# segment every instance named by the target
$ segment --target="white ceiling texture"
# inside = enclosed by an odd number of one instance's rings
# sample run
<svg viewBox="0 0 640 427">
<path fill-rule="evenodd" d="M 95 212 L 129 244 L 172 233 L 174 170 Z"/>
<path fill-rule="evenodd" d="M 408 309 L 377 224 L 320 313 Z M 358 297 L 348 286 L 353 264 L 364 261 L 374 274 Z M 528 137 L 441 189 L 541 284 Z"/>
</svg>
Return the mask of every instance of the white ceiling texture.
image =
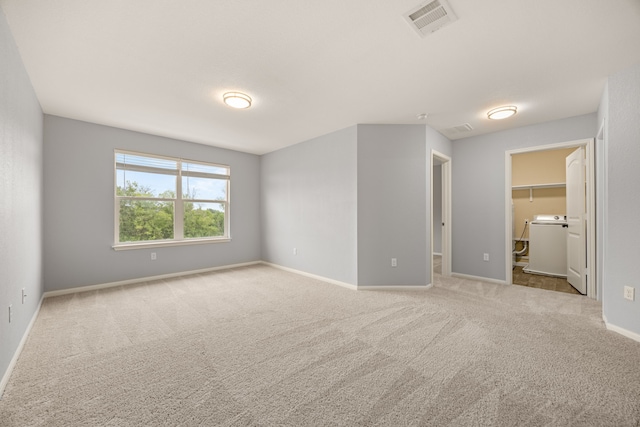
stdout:
<svg viewBox="0 0 640 427">
<path fill-rule="evenodd" d="M 262 154 L 359 123 L 426 124 L 454 139 L 594 112 L 598 106 L 607 76 L 640 61 L 640 0 L 448 0 L 458 20 L 425 37 L 419 37 L 402 16 L 422 3 L 413 0 L 0 0 L 44 113 L 248 152 Z M 222 103 L 222 94 L 233 90 L 245 92 L 253 98 L 252 108 L 235 111 Z M 506 104 L 518 106 L 518 115 L 502 121 L 489 121 L 485 116 L 488 109 Z M 468 123 L 474 130 L 454 133 L 449 128 Z M 429 113 L 425 121 L 417 118 L 420 113 Z"/>
</svg>

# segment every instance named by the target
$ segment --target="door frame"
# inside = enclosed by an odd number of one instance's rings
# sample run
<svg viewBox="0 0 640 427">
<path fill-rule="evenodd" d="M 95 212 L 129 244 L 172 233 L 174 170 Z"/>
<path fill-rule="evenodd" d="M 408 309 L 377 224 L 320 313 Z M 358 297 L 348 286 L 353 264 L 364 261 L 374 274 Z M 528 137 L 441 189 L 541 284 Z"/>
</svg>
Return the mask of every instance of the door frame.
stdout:
<svg viewBox="0 0 640 427">
<path fill-rule="evenodd" d="M 605 267 L 607 250 L 607 240 L 604 231 L 604 227 L 608 220 L 608 207 L 607 200 L 604 194 L 608 184 L 608 163 L 607 159 L 608 145 L 607 137 L 606 116 L 602 121 L 596 139 L 595 147 L 596 167 L 596 197 L 598 200 L 596 207 L 596 243 L 600 250 L 597 255 L 596 260 L 596 272 L 597 276 L 596 285 L 596 293 L 598 301 L 603 302 L 603 272 Z"/>
<path fill-rule="evenodd" d="M 587 258 L 587 267 L 585 273 L 587 277 L 587 297 L 597 299 L 596 251 L 595 190 L 595 142 L 593 138 L 543 145 L 505 151 L 505 253 L 505 281 L 507 285 L 512 285 L 512 244 L 513 240 L 512 231 L 512 224 L 513 220 L 511 207 L 512 199 L 512 155 L 526 153 L 584 146 L 586 151 L 585 163 L 586 167 L 585 175 L 586 183 L 586 204 L 587 240 L 586 244 Z"/>
<path fill-rule="evenodd" d="M 430 280 L 433 285 L 433 260 L 434 236 L 433 219 L 434 215 L 433 206 L 433 183 L 434 161 L 440 161 L 442 169 L 442 178 L 441 182 L 442 190 L 442 221 L 445 223 L 442 231 L 442 276 L 451 276 L 451 256 L 452 250 L 451 241 L 452 237 L 451 210 L 451 166 L 452 162 L 451 157 L 432 149 L 430 157 L 430 222 L 429 226 L 430 232 L 430 245 L 429 252 L 430 256 L 431 274 Z"/>
</svg>

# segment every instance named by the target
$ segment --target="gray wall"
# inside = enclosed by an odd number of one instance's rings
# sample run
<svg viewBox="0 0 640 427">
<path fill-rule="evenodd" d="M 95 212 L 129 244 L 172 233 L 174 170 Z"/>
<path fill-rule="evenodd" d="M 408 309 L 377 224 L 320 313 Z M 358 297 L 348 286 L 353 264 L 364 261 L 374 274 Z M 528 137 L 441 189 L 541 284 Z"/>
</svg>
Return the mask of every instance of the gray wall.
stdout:
<svg viewBox="0 0 640 427">
<path fill-rule="evenodd" d="M 266 261 L 351 284 L 357 284 L 357 256 L 356 249 L 357 235 L 356 126 L 345 129 L 274 152 L 261 156 L 262 258 Z M 297 248 L 297 255 L 293 255 L 293 248 Z"/>
<path fill-rule="evenodd" d="M 431 262 L 428 258 L 429 225 L 430 152 L 431 148 L 451 156 L 451 141 L 425 125 L 357 125 L 262 156 L 261 169 L 262 227 L 262 256 L 265 261 L 351 284 L 364 286 L 425 285 L 430 277 Z M 391 268 L 391 257 L 398 258 L 398 267 Z M 299 252 L 293 255 L 294 246 Z"/>
<path fill-rule="evenodd" d="M 358 125 L 358 271 L 359 285 L 369 286 L 382 285 L 426 285 L 430 276 L 430 265 L 427 261 L 427 247 L 425 237 L 429 238 L 427 203 L 427 159 L 425 125 Z M 391 267 L 391 258 L 397 258 L 398 267 Z"/>
<path fill-rule="evenodd" d="M 606 115 L 608 123 L 608 141 L 607 145 L 608 177 L 606 192 L 607 220 L 605 224 L 606 253 L 603 276 L 603 310 L 608 322 L 640 335 L 640 286 L 638 280 L 640 276 L 640 265 L 637 260 L 640 256 L 640 230 L 638 223 L 640 208 L 640 198 L 637 186 L 640 182 L 640 120 L 640 64 L 611 76 L 608 81 L 608 100 L 603 97 L 602 115 Z M 635 287 L 636 293 L 635 301 L 623 300 L 623 289 L 625 285 Z"/>
<path fill-rule="evenodd" d="M 451 147 L 449 140 L 425 125 L 358 125 L 358 283 L 363 286 L 395 285 L 423 286 L 429 283 L 432 262 L 428 255 L 430 240 L 430 158 L 431 148 L 450 156 Z M 391 267 L 391 258 L 397 258 L 397 267 Z"/>
<path fill-rule="evenodd" d="M 433 249 L 434 253 L 441 253 L 442 247 L 442 165 L 433 165 L 433 220 L 432 218 L 433 225 Z"/>
<path fill-rule="evenodd" d="M 452 272 L 505 281 L 505 151 L 595 137 L 597 130 L 597 122 L 596 113 L 585 115 L 458 140 L 453 143 L 452 194 Z M 490 253 L 490 262 L 483 262 L 483 253 Z"/>
<path fill-rule="evenodd" d="M 259 187 L 259 156 L 104 126 L 46 115 L 44 125 L 44 207 L 46 214 L 44 221 L 44 288 L 48 291 L 91 285 L 260 260 Z M 117 251 L 112 250 L 114 232 L 114 153 L 115 148 L 226 164 L 231 166 L 230 221 L 232 242 Z M 150 252 L 157 252 L 157 261 L 150 260 Z"/>
<path fill-rule="evenodd" d="M 0 298 L 0 379 L 4 376 L 42 296 L 42 167 L 43 115 L 3 13 L 0 8 Z M 13 304 L 13 320 L 8 324 L 8 305 Z M 26 289 L 27 298 L 25 304 L 21 304 L 22 288 Z"/>
</svg>

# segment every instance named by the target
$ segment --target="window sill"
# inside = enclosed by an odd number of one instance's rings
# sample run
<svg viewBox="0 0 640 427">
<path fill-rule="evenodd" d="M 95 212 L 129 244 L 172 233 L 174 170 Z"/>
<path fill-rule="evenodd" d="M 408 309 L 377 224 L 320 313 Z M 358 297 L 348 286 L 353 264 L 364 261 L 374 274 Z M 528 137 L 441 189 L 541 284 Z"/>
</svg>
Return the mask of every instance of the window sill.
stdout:
<svg viewBox="0 0 640 427">
<path fill-rule="evenodd" d="M 187 239 L 179 241 L 161 241 L 153 242 L 131 243 L 126 243 L 114 245 L 111 247 L 116 251 L 129 250 L 161 247 L 182 246 L 206 244 L 225 243 L 230 242 L 232 238 L 214 238 L 212 239 L 192 239 L 194 240 Z"/>
</svg>

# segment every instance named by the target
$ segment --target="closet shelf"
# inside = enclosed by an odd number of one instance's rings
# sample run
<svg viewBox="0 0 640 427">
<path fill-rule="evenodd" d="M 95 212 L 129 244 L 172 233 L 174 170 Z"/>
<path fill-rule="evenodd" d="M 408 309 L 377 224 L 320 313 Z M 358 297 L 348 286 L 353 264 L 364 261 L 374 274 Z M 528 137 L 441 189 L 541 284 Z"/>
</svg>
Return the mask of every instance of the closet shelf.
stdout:
<svg viewBox="0 0 640 427">
<path fill-rule="evenodd" d="M 529 190 L 529 201 L 533 203 L 533 189 L 558 188 L 562 188 L 566 187 L 566 183 L 550 183 L 548 184 L 540 184 L 518 185 L 512 186 L 512 190 Z"/>
<path fill-rule="evenodd" d="M 566 187 L 566 183 L 562 182 L 562 183 L 537 184 L 520 185 L 516 185 L 512 186 L 513 191 L 514 190 L 537 189 L 548 188 L 559 188 Z"/>
</svg>

